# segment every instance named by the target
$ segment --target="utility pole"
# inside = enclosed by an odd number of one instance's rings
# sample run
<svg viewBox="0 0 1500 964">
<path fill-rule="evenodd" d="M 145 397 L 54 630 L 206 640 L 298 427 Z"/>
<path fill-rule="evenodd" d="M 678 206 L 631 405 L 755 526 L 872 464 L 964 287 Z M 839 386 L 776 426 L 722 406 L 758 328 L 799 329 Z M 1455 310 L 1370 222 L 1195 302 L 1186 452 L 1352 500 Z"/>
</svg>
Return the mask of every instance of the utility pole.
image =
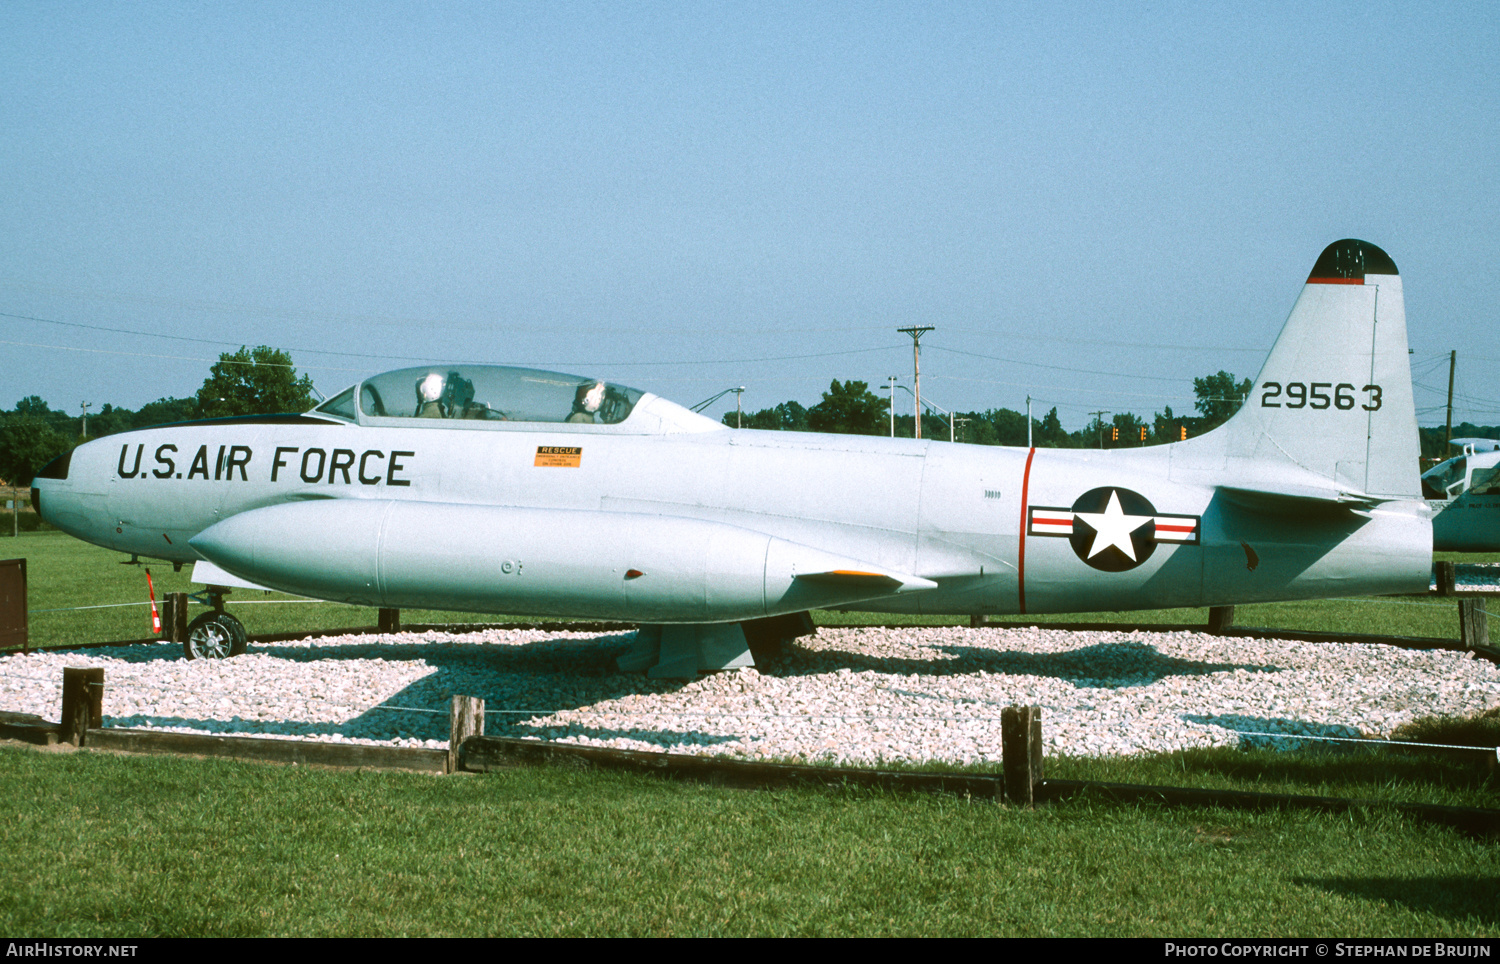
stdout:
<svg viewBox="0 0 1500 964">
<path fill-rule="evenodd" d="M 1034 447 L 1033 440 L 1032 413 L 1032 398 L 1029 394 L 1026 399 L 1027 409 L 1027 446 L 1029 450 Z"/>
<path fill-rule="evenodd" d="M 1096 415 L 1096 424 L 1098 425 L 1099 447 L 1101 450 L 1104 448 L 1102 431 L 1103 427 L 1102 418 L 1102 414 L 1112 414 L 1108 411 L 1102 410 L 1089 413 Z"/>
<path fill-rule="evenodd" d="M 1445 447 L 1439 458 L 1447 458 L 1448 450 L 1452 435 L 1452 420 L 1454 385 L 1456 362 L 1456 350 L 1450 350 L 1450 368 L 1448 384 L 1447 405 L 1447 413 L 1445 433 Z"/>
<path fill-rule="evenodd" d="M 934 326 L 914 326 L 897 330 L 909 334 L 913 338 L 914 354 L 915 418 L 914 437 L 921 440 L 921 408 L 920 385 L 919 350 L 919 340 L 922 334 L 934 330 Z"/>
<path fill-rule="evenodd" d="M 84 400 L 81 404 L 82 419 L 81 434 L 81 438 L 87 440 L 87 409 L 93 404 Z"/>
<path fill-rule="evenodd" d="M 742 386 L 735 388 L 736 400 L 736 429 L 742 428 L 742 414 L 741 401 L 743 392 L 745 388 Z"/>
<path fill-rule="evenodd" d="M 967 417 L 962 417 L 954 415 L 950 413 L 950 442 L 956 442 L 956 433 L 955 429 L 957 424 L 966 424 L 971 420 Z"/>
</svg>

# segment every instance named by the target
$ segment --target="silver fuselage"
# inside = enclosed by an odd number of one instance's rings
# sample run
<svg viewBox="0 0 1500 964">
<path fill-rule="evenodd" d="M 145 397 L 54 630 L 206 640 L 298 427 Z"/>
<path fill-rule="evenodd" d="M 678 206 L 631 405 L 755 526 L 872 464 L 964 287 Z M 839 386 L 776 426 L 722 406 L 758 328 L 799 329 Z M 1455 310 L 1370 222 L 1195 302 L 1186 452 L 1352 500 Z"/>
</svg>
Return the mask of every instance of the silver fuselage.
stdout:
<svg viewBox="0 0 1500 964">
<path fill-rule="evenodd" d="M 186 563 L 203 557 L 189 542 L 214 524 L 254 509 L 297 502 L 359 500 L 445 507 L 444 531 L 416 530 L 396 552 L 441 561 L 444 547 L 460 537 L 495 546 L 494 559 L 523 565 L 546 549 L 547 532 L 522 531 L 484 508 L 586 511 L 600 538 L 648 549 L 670 520 L 700 520 L 811 547 L 935 581 L 935 589 L 870 600 L 858 608 L 905 612 L 993 614 L 1118 610 L 1225 604 L 1334 595 L 1423 591 L 1428 583 L 1431 544 L 1420 503 L 1391 502 L 1369 511 L 1313 506 L 1301 513 L 1271 512 L 1207 486 L 1173 482 L 1172 464 L 1191 444 L 1099 451 L 1006 448 L 870 437 L 721 429 L 634 435 L 628 425 L 523 427 L 456 423 L 368 426 L 309 417 L 287 424 L 202 423 L 146 429 L 91 442 L 74 450 L 67 479 L 38 479 L 45 518 L 75 536 L 122 552 Z M 1159 544 L 1143 563 L 1122 572 L 1088 566 L 1067 538 L 1043 534 L 1024 522 L 1036 507 L 1066 507 L 1099 486 L 1116 486 L 1143 495 L 1159 514 L 1197 519 L 1195 541 Z M 559 604 L 482 580 L 467 594 L 437 593 L 431 604 L 480 612 L 560 612 Z M 621 618 L 641 615 L 616 600 L 571 598 L 563 592 L 565 614 Z M 397 601 L 375 586 L 336 593 L 336 598 L 378 606 Z M 704 612 L 700 607 L 682 619 L 747 618 L 743 612 Z M 355 533 L 268 533 L 309 538 L 317 545 Z M 570 535 L 569 553 L 589 553 L 587 533 Z M 573 460 L 545 460 L 539 451 L 578 449 Z M 469 558 L 454 563 L 459 570 L 491 563 Z"/>
</svg>

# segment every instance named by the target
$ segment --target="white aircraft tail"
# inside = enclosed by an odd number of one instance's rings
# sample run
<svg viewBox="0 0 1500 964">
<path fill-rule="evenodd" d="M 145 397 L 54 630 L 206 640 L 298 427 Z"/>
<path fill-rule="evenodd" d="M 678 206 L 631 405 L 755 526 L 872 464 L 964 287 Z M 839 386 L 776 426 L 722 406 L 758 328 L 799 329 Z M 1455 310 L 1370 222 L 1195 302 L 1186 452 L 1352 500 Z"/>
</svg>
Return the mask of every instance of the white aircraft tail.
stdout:
<svg viewBox="0 0 1500 964">
<path fill-rule="evenodd" d="M 1362 240 L 1346 239 L 1330 244 L 1318 259 L 1303 290 L 1241 409 L 1218 430 L 1173 447 L 1172 476 L 1184 480 L 1209 478 L 1223 488 L 1267 495 L 1364 504 L 1420 498 L 1419 447 L 1411 380 L 1401 280 L 1394 262 L 1383 250 Z"/>
</svg>

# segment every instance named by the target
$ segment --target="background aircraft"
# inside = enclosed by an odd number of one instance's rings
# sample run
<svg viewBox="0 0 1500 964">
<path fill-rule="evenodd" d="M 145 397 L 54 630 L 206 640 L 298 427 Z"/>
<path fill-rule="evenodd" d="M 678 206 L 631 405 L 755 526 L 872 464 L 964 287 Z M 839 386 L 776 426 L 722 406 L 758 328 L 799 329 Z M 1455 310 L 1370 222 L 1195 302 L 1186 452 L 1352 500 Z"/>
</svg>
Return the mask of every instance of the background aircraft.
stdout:
<svg viewBox="0 0 1500 964">
<path fill-rule="evenodd" d="M 1338 595 L 1426 591 L 1433 535 L 1417 474 L 1418 447 L 1400 276 L 1393 261 L 1374 244 L 1344 239 L 1321 253 L 1243 408 L 1221 428 L 1196 439 L 1151 448 L 1105 451 L 995 448 L 906 439 L 732 430 L 655 395 L 572 375 L 489 366 L 429 366 L 386 373 L 357 384 L 306 414 L 192 422 L 117 435 L 84 445 L 40 472 L 34 487 L 43 518 L 80 538 L 126 552 L 184 563 L 207 560 L 195 577 L 214 583 L 235 579 L 296 594 L 368 605 L 623 619 L 645 627 L 620 665 L 674 678 L 751 662 L 752 646 L 805 631 L 807 609 L 837 607 L 916 613 L 1006 614 L 1197 606 Z M 242 648 L 243 632 L 231 617 L 205 614 L 188 649 Z"/>
<path fill-rule="evenodd" d="M 1434 511 L 1433 525 L 1434 547 L 1435 551 L 1480 552 L 1500 552 L 1500 442 L 1486 439 L 1463 438 L 1451 440 L 1451 444 L 1460 448 L 1460 455 L 1443 462 L 1421 476 L 1425 496 L 1429 499 Z"/>
</svg>

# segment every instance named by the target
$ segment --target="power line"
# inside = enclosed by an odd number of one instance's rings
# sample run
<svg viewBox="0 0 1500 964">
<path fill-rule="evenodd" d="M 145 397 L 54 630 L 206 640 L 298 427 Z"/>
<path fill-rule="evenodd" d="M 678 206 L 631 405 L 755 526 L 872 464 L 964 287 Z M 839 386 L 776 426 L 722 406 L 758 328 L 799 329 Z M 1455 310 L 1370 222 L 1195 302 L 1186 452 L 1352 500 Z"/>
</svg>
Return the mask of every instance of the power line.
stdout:
<svg viewBox="0 0 1500 964">
<path fill-rule="evenodd" d="M 1133 373 L 1111 372 L 1051 365 L 977 353 L 937 346 L 932 346 L 933 350 L 989 360 L 1045 369 L 1075 373 L 1171 382 L 1180 383 L 1181 379 L 1162 376 L 1152 376 Z"/>
</svg>

